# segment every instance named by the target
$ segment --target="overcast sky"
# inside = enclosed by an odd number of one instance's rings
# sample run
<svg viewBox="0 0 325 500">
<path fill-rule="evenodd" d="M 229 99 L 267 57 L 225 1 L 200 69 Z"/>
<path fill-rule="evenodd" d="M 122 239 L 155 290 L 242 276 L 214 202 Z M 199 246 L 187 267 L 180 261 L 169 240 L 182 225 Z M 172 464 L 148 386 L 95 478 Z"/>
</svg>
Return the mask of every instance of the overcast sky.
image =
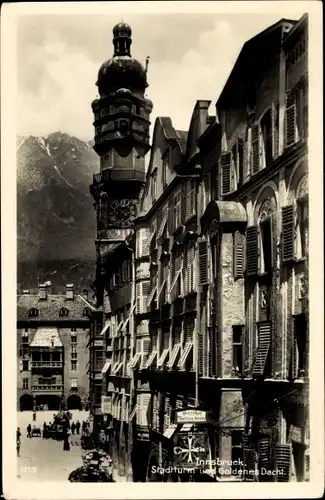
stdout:
<svg viewBox="0 0 325 500">
<path fill-rule="evenodd" d="M 18 112 L 18 135 L 45 135 L 55 131 L 65 132 L 85 140 L 91 140 L 93 136 L 91 102 L 97 95 L 96 80 L 99 66 L 113 55 L 112 28 L 122 17 L 117 15 L 76 15 L 21 16 L 19 20 L 17 42 Z M 251 15 L 184 14 L 162 15 L 123 15 L 124 21 L 130 24 L 132 29 L 132 39 L 131 54 L 144 64 L 146 57 L 150 55 L 147 96 L 153 101 L 154 106 L 151 118 L 152 124 L 157 116 L 170 116 L 175 128 L 187 130 L 195 102 L 199 99 L 212 100 L 210 115 L 214 110 L 215 103 L 245 41 L 284 17 L 298 19 L 299 15 L 279 11 L 279 14 Z"/>
</svg>

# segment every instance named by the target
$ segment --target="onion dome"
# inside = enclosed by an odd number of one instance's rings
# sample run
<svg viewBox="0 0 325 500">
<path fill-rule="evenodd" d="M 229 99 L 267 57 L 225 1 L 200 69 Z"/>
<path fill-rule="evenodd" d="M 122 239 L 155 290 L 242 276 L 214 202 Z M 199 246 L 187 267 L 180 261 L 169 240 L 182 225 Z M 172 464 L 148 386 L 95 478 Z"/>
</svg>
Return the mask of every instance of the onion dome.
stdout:
<svg viewBox="0 0 325 500">
<path fill-rule="evenodd" d="M 108 95 L 115 92 L 120 89 L 124 89 L 143 94 L 147 86 L 146 71 L 139 61 L 131 57 L 130 48 L 132 42 L 131 35 L 132 32 L 130 26 L 124 23 L 118 23 L 113 29 L 114 56 L 110 59 L 103 63 L 99 71 L 97 83 L 100 95 Z"/>
</svg>

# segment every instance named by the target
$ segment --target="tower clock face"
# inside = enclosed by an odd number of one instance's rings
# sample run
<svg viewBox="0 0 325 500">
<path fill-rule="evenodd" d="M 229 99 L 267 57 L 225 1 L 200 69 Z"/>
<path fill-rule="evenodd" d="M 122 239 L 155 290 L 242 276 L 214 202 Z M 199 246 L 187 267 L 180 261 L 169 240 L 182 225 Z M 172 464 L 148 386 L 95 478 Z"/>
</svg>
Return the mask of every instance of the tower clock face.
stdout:
<svg viewBox="0 0 325 500">
<path fill-rule="evenodd" d="M 120 227 L 122 226 L 126 227 L 130 226 L 132 222 L 136 215 L 136 207 L 135 203 L 131 200 L 116 200 L 111 202 L 110 206 L 109 215 L 109 223 L 116 226 Z"/>
</svg>

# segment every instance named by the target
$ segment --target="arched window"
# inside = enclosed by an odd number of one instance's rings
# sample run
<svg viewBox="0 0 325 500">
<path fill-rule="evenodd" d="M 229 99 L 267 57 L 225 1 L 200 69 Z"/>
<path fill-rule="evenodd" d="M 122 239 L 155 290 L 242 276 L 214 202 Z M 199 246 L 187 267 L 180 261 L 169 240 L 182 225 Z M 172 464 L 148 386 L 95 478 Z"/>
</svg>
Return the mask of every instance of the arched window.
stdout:
<svg viewBox="0 0 325 500">
<path fill-rule="evenodd" d="M 100 219 L 106 220 L 105 219 L 107 218 L 108 210 L 108 198 L 107 193 L 102 192 L 100 196 L 99 215 Z"/>
<path fill-rule="evenodd" d="M 63 307 L 63 308 L 60 309 L 60 313 L 59 313 L 61 317 L 68 316 L 69 312 L 69 310 L 68 309 Z"/>
<path fill-rule="evenodd" d="M 39 313 L 39 310 L 35 308 L 31 308 L 29 311 L 28 315 L 30 316 L 28 317 L 38 317 Z"/>
</svg>

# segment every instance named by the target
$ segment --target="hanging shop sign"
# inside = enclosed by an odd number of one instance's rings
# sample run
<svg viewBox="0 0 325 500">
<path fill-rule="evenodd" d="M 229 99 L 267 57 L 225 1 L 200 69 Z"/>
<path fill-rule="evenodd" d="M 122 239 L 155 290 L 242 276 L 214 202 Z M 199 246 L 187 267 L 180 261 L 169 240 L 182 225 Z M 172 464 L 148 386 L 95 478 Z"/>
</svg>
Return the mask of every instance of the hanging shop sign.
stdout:
<svg viewBox="0 0 325 500">
<path fill-rule="evenodd" d="M 191 468 L 201 468 L 205 469 L 207 466 L 207 459 L 209 452 L 208 440 L 207 433 L 201 432 L 190 432 L 187 434 L 179 433 L 175 434 L 173 452 L 173 465 L 178 467 Z"/>
<path fill-rule="evenodd" d="M 202 410 L 190 409 L 186 410 L 182 410 L 176 413 L 177 417 L 177 423 L 179 424 L 192 423 L 207 423 L 207 412 Z"/>
</svg>

